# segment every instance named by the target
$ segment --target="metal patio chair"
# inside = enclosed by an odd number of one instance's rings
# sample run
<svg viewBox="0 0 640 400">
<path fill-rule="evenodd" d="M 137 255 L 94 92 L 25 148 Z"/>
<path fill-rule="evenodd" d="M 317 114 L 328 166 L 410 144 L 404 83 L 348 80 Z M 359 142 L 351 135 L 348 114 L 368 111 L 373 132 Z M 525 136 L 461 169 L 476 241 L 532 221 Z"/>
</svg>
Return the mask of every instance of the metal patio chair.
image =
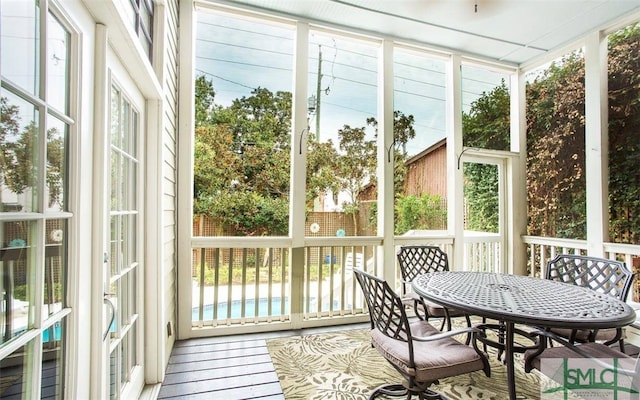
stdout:
<svg viewBox="0 0 640 400">
<path fill-rule="evenodd" d="M 432 245 L 412 245 L 410 246 L 402 246 L 398 251 L 397 256 L 402 278 L 402 292 L 403 302 L 414 309 L 416 316 L 427 321 L 432 317 L 437 318 L 442 318 L 441 331 L 446 325 L 447 330 L 451 330 L 451 318 L 460 317 L 466 317 L 467 326 L 471 326 L 471 322 L 468 315 L 458 310 L 445 308 L 441 305 L 423 298 L 410 289 L 411 282 L 419 275 L 432 272 L 445 271 L 449 270 L 448 258 L 447 253 L 443 251 L 440 247 Z"/>
<path fill-rule="evenodd" d="M 566 283 L 590 288 L 598 292 L 611 296 L 625 302 L 632 285 L 634 275 L 626 266 L 624 262 L 608 259 L 572 254 L 560 254 L 547 263 L 546 279 L 554 280 Z M 624 328 L 612 329 L 591 330 L 585 329 L 578 330 L 558 329 L 552 329 L 552 333 L 568 339 L 571 343 L 576 342 L 582 343 L 598 341 L 608 345 L 619 342 L 620 350 L 624 352 Z"/>
<path fill-rule="evenodd" d="M 410 400 L 414 395 L 421 399 L 438 399 L 442 398 L 438 393 L 430 390 L 429 386 L 442 378 L 450 377 L 481 370 L 490 377 L 490 367 L 486 354 L 480 351 L 476 344 L 476 335 L 484 334 L 477 328 L 469 327 L 442 333 L 424 320 L 417 319 L 415 322 L 409 323 L 403 302 L 396 292 L 385 281 L 365 272 L 356 269 L 354 272 L 364 295 L 369 311 L 371 326 L 371 345 L 405 378 L 402 383 L 386 384 L 377 388 L 370 394 L 369 399 L 374 399 L 379 395 L 402 396 Z M 470 334 L 473 339 L 473 346 L 465 345 L 452 337 L 461 334 Z"/>
</svg>

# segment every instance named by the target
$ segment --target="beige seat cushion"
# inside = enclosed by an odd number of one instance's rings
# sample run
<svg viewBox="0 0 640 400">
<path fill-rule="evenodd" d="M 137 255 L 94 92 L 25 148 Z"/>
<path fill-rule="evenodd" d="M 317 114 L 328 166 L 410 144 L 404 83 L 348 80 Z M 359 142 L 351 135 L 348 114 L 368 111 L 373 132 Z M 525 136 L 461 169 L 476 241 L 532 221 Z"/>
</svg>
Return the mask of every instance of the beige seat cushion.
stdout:
<svg viewBox="0 0 640 400">
<path fill-rule="evenodd" d="M 596 341 L 601 341 L 605 342 L 614 339 L 618 331 L 614 328 L 608 328 L 606 329 L 601 329 L 597 331 L 595 338 Z M 590 330 L 577 330 L 575 337 L 575 340 L 579 342 L 586 342 L 589 340 Z M 572 331 L 569 329 L 554 328 L 550 330 L 556 334 L 563 337 L 568 338 L 570 337 Z M 622 339 L 626 338 L 625 329 L 622 329 Z"/>
<path fill-rule="evenodd" d="M 424 342 L 414 341 L 414 351 L 415 369 L 409 368 L 409 358 L 408 343 L 390 338 L 374 328 L 371 332 L 372 343 L 388 361 L 407 374 L 422 382 L 431 382 L 441 378 L 467 373 L 484 369 L 484 364 L 481 358 L 472 347 L 466 345 L 452 338 L 448 338 L 431 342 Z M 411 331 L 413 336 L 428 336 L 441 333 L 440 331 L 424 321 L 417 321 L 411 324 Z"/>
<path fill-rule="evenodd" d="M 595 358 L 630 358 L 627 355 L 617 350 L 599 343 L 591 342 L 577 345 L 592 357 Z M 564 346 L 556 346 L 545 349 L 542 355 L 531 360 L 531 365 L 536 369 L 540 370 L 541 359 L 558 358 L 562 359 L 567 358 L 581 358 L 582 356 Z M 533 351 L 534 350 L 530 350 L 525 353 L 525 358 L 528 358 Z"/>
<path fill-rule="evenodd" d="M 424 298 L 423 301 L 427 307 L 427 312 L 428 316 L 435 317 L 445 317 L 446 315 L 443 306 L 434 302 L 430 301 Z M 403 299 L 404 303 L 410 306 L 414 306 L 414 301 L 420 299 L 420 296 L 413 292 L 409 292 Z M 461 311 L 452 308 L 448 308 L 449 316 L 452 317 L 458 317 L 466 315 Z"/>
</svg>

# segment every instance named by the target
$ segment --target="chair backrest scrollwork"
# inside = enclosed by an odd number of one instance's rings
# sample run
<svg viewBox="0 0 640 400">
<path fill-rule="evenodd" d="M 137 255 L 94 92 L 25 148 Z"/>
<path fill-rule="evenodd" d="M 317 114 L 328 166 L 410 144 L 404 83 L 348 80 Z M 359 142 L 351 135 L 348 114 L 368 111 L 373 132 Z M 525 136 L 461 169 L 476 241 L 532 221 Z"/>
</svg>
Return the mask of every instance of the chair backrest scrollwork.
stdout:
<svg viewBox="0 0 640 400">
<path fill-rule="evenodd" d="M 561 254 L 550 260 L 547 264 L 546 278 L 589 288 L 608 295 L 625 302 L 631 287 L 634 275 L 626 266 L 624 262 L 609 259 L 599 258 L 581 255 L 567 254 Z"/>
<path fill-rule="evenodd" d="M 447 253 L 443 251 L 440 247 L 432 245 L 414 245 L 410 246 L 402 246 L 398 252 L 397 257 L 403 280 L 406 282 L 411 282 L 419 275 L 432 272 L 447 271 L 449 270 L 448 258 Z"/>
</svg>

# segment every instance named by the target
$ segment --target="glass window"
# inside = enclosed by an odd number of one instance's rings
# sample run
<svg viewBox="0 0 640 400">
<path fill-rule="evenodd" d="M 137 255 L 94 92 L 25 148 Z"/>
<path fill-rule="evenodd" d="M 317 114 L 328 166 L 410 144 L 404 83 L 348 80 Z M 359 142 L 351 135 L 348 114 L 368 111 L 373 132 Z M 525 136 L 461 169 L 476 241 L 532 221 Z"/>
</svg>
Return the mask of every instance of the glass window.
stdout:
<svg viewBox="0 0 640 400">
<path fill-rule="evenodd" d="M 2 210 L 16 212 L 34 212 L 38 210 L 38 184 L 37 179 L 40 166 L 38 160 L 39 149 L 37 144 L 41 138 L 39 126 L 39 108 L 3 87 L 0 91 L 0 103 L 2 114 L 0 137 L 0 148 L 2 153 L 0 177 L 2 185 Z"/>
<path fill-rule="evenodd" d="M 309 38 L 308 120 L 309 124 L 307 159 L 307 233 L 321 236 L 352 236 L 375 235 L 375 218 L 371 220 L 371 205 L 377 198 L 375 173 L 376 169 L 377 103 L 378 58 L 379 44 L 354 39 L 319 31 L 311 31 Z"/>
<path fill-rule="evenodd" d="M 640 221 L 637 217 L 640 213 L 640 167 L 640 97 L 640 85 L 638 79 L 640 75 L 640 60 L 637 56 L 640 52 L 640 23 L 636 23 L 609 35 L 608 73 L 609 125 L 609 233 L 611 242 L 621 243 L 640 244 Z M 640 259 L 636 262 L 640 266 Z"/>
<path fill-rule="evenodd" d="M 394 53 L 394 137 L 396 141 L 395 150 L 395 208 L 396 212 L 395 233 L 400 235 L 417 230 L 446 230 L 446 198 L 447 182 L 446 159 L 446 107 L 445 99 L 446 73 L 444 61 L 413 51 L 397 48 Z"/>
<path fill-rule="evenodd" d="M 22 393 L 34 398 L 62 398 L 64 378 L 64 327 L 67 313 L 60 313 L 66 306 L 68 268 L 67 247 L 68 205 L 69 175 L 69 138 L 74 121 L 70 114 L 70 95 L 73 80 L 70 75 L 71 33 L 64 25 L 60 17 L 50 12 L 41 20 L 39 5 L 48 3 L 35 1 L 2 1 L 0 5 L 0 59 L 2 63 L 0 70 L 0 251 L 0 268 L 2 272 L 0 287 L 0 347 L 11 354 L 0 361 L 0 374 L 3 378 L 0 395 Z M 42 337 L 42 345 L 29 344 L 17 349 L 15 338 L 34 330 Z M 40 39 L 40 32 L 47 32 L 47 37 Z M 37 294 L 42 294 L 42 301 L 36 302 Z M 42 321 L 35 321 L 35 315 L 41 315 Z M 33 360 L 43 360 L 38 366 Z"/>
<path fill-rule="evenodd" d="M 289 231 L 290 154 L 291 145 L 292 79 L 294 32 L 291 26 L 230 16 L 225 14 L 202 12 L 198 14 L 196 53 L 196 94 L 195 98 L 196 120 L 194 163 L 194 214 L 199 226 L 194 227 L 194 236 L 287 236 Z"/>
<path fill-rule="evenodd" d="M 509 74 L 494 71 L 474 65 L 463 64 L 461 69 L 462 81 L 463 139 L 463 146 L 495 150 L 510 150 L 510 101 Z"/>
<path fill-rule="evenodd" d="M 68 157 L 68 146 L 67 142 L 69 134 L 69 125 L 58 118 L 48 115 L 47 124 L 47 151 L 46 174 L 46 210 L 51 212 L 56 211 L 65 211 L 68 209 L 65 194 L 67 193 L 68 179 L 67 175 Z"/>
<path fill-rule="evenodd" d="M 584 62 L 582 50 L 576 50 L 527 75 L 526 97 L 527 101 L 527 169 L 528 235 L 586 240 L 586 187 L 585 172 L 584 77 Z"/>
<path fill-rule="evenodd" d="M 2 78 L 10 81 L 32 96 L 38 96 L 40 91 L 39 59 L 40 23 L 39 19 L 40 15 L 39 1 L 1 1 L 0 6 L 0 30 L 1 34 L 0 47 L 3 57 L 0 58 Z"/>
<path fill-rule="evenodd" d="M 50 62 L 47 69 L 47 94 L 50 106 L 55 108 L 64 113 L 68 113 L 69 79 L 69 48 L 70 34 L 58 20 L 49 13 L 48 19 L 47 54 L 47 58 Z"/>
<path fill-rule="evenodd" d="M 1 223 L 0 238 L 2 248 L 0 252 L 0 266 L 2 270 L 2 278 L 0 285 L 2 295 L 2 308 L 0 308 L 0 346 L 5 343 L 33 328 L 35 297 L 36 292 L 35 281 L 36 274 L 35 265 L 35 251 L 36 247 L 35 222 L 31 221 L 18 220 Z"/>
<path fill-rule="evenodd" d="M 132 22 L 134 30 L 138 37 L 149 59 L 152 60 L 152 54 L 153 32 L 152 28 L 154 11 L 153 1 L 149 0 L 130 0 L 130 6 L 125 10 Z"/>
</svg>

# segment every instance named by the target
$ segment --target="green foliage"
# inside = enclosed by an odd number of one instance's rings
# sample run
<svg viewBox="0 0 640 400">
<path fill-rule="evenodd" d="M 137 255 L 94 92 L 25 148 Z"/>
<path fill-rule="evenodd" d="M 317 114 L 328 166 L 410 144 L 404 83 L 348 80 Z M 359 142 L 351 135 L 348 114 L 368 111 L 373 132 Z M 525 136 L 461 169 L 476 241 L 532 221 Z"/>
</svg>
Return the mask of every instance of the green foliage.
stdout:
<svg viewBox="0 0 640 400">
<path fill-rule="evenodd" d="M 306 193 L 306 207 L 309 211 L 313 209 L 313 203 L 316 198 L 328 192 L 337 193 L 340 191 L 340 186 L 336 176 L 336 172 L 338 163 L 338 154 L 332 141 L 322 142 L 318 142 L 312 134 L 310 134 L 307 151 L 307 161 L 306 180 L 307 184 Z"/>
<path fill-rule="evenodd" d="M 554 63 L 531 83 L 527 88 L 527 171 L 529 234 L 574 239 L 586 239 L 586 204 L 584 103 L 584 59 L 579 51 L 566 56 L 559 62 Z"/>
<path fill-rule="evenodd" d="M 463 114 L 463 138 L 465 146 L 497 150 L 509 150 L 510 119 L 509 121 L 510 100 L 509 91 L 504 81 L 500 85 L 481 97 L 472 104 L 469 114 Z M 489 232 L 498 232 L 498 177 L 495 165 L 468 163 L 464 165 L 464 192 L 467 208 L 466 229 Z"/>
<path fill-rule="evenodd" d="M 38 156 L 39 141 L 42 140 L 36 121 L 30 121 L 20 132 L 20 108 L 16 105 L 10 104 L 8 98 L 0 97 L 0 183 L 4 183 L 13 193 L 22 194 L 29 188 L 37 186 L 38 172 L 39 167 Z M 66 173 L 63 169 L 66 156 L 65 136 L 54 127 L 47 130 L 46 135 L 46 172 L 45 176 L 48 192 L 49 206 L 63 200 L 64 183 L 63 178 Z"/>
<path fill-rule="evenodd" d="M 227 108 L 214 105 L 215 93 L 212 84 L 203 77 L 198 77 L 196 81 L 196 123 L 194 153 L 194 214 L 202 213 L 216 218 L 222 225 L 220 233 L 233 232 L 237 235 L 286 235 L 288 231 L 291 99 L 291 94 L 287 92 L 273 93 L 263 88 L 255 89 L 250 96 L 237 99 Z"/>
<path fill-rule="evenodd" d="M 341 152 L 338 158 L 336 174 L 339 180 L 340 188 L 349 195 L 349 200 L 342 204 L 343 211 L 352 216 L 355 232 L 359 231 L 357 215 L 359 208 L 358 196 L 362 191 L 367 183 L 375 181 L 376 157 L 376 147 L 375 140 L 367 140 L 365 127 L 355 128 L 346 125 L 338 131 L 339 141 L 339 148 Z"/>
<path fill-rule="evenodd" d="M 640 104 L 640 23 L 628 27 L 610 36 L 609 41 L 609 173 L 609 201 L 610 221 L 609 225 L 610 239 L 615 242 L 640 244 L 640 173 Z"/>
<path fill-rule="evenodd" d="M 399 195 L 395 204 L 396 221 L 395 228 L 395 234 L 402 234 L 412 229 L 442 229 L 446 222 L 446 211 L 442 206 L 442 200 L 440 196 L 436 195 L 432 195 L 422 194 L 421 196 L 407 195 L 409 196 Z"/>
<path fill-rule="evenodd" d="M 464 169 L 465 186 L 464 190 L 468 208 L 466 228 L 475 231 L 499 233 L 499 218 L 498 211 L 499 207 L 498 188 L 498 173 L 496 165 L 484 164 L 465 164 Z"/>
<path fill-rule="evenodd" d="M 501 85 L 477 99 L 471 106 L 469 113 L 463 113 L 463 145 L 469 147 L 474 147 L 497 150 L 509 150 L 510 140 L 509 141 L 510 125 L 510 91 L 503 80 Z"/>
</svg>

